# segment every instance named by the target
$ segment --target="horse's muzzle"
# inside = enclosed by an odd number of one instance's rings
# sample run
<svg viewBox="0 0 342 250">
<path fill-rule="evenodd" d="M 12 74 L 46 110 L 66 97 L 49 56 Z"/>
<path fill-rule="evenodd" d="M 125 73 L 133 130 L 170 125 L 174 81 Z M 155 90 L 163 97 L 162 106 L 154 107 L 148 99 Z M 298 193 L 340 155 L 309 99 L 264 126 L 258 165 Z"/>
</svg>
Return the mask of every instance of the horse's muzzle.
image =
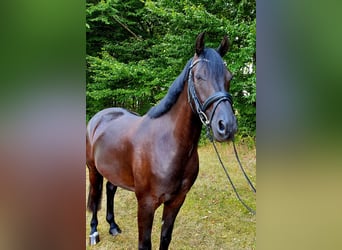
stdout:
<svg viewBox="0 0 342 250">
<path fill-rule="evenodd" d="M 230 123 L 224 120 L 219 120 L 216 126 L 217 135 L 216 137 L 214 132 L 214 135 L 216 140 L 219 141 L 225 141 L 233 139 L 234 135 L 237 131 L 237 129 L 236 122 Z"/>
<path fill-rule="evenodd" d="M 236 118 L 232 111 L 227 113 L 228 112 L 224 112 L 223 113 L 224 109 L 218 109 L 214 115 L 211 125 L 214 137 L 215 140 L 221 142 L 231 140 L 234 138 L 234 135 L 237 131 L 237 123 Z"/>
</svg>

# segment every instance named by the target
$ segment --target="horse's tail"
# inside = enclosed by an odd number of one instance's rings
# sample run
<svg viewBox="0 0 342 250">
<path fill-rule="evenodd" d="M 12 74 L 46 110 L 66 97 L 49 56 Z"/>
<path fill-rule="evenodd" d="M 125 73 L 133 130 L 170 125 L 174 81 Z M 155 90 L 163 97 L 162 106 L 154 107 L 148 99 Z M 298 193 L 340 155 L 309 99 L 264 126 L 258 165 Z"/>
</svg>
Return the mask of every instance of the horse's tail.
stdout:
<svg viewBox="0 0 342 250">
<path fill-rule="evenodd" d="M 94 160 L 92 158 L 91 153 L 92 149 L 87 133 L 86 140 L 86 159 L 87 157 L 86 162 L 89 172 L 89 189 L 87 205 L 88 210 L 93 212 L 98 211 L 101 207 L 102 192 L 103 182 L 103 177 L 98 171 L 96 168 Z"/>
</svg>

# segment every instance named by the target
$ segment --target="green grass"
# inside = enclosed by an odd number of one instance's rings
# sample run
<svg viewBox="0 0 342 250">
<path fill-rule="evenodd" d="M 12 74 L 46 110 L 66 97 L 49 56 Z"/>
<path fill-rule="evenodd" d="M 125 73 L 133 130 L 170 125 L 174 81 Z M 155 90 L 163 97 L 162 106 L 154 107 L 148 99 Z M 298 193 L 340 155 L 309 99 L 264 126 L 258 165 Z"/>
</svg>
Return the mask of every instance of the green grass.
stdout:
<svg viewBox="0 0 342 250">
<path fill-rule="evenodd" d="M 189 193 L 177 217 L 173 233 L 173 237 L 169 249 L 179 250 L 194 249 L 201 250 L 216 249 L 256 249 L 256 216 L 249 213 L 236 198 L 211 145 L 199 147 L 200 161 L 200 170 L 198 178 Z M 87 228 L 86 233 L 87 249 L 137 249 L 138 241 L 138 234 L 136 213 L 137 205 L 134 193 L 119 188 L 115 197 L 116 220 L 122 230 L 122 234 L 115 237 L 108 235 L 108 225 L 105 219 L 105 200 L 102 201 L 102 208 L 99 212 L 99 224 L 98 229 L 101 241 L 96 246 L 88 246 L 88 238 L 91 213 L 87 212 L 86 222 Z M 243 200 L 254 209 L 256 208 L 256 196 L 250 189 L 237 164 L 232 145 L 228 144 L 223 145 L 217 144 L 223 160 Z M 256 148 L 241 144 L 237 148 L 241 161 L 253 183 L 256 184 Z M 156 210 L 152 234 L 152 241 L 153 249 L 159 249 L 159 242 L 161 223 L 162 206 Z M 105 199 L 105 191 L 102 198 Z"/>
</svg>

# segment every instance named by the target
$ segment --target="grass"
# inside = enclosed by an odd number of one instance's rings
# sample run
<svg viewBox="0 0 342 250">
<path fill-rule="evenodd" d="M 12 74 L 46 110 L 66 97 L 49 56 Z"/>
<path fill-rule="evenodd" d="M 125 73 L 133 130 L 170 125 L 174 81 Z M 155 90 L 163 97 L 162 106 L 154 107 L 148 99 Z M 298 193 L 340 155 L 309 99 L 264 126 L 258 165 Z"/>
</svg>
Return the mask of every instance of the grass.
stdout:
<svg viewBox="0 0 342 250">
<path fill-rule="evenodd" d="M 236 198 L 211 145 L 199 147 L 200 165 L 200 170 L 198 178 L 189 193 L 177 217 L 173 233 L 173 237 L 169 249 L 174 250 L 201 249 L 232 249 L 236 250 L 249 249 L 256 249 L 256 216 L 249 213 Z M 136 213 L 137 205 L 134 193 L 119 188 L 115 197 L 116 220 L 122 230 L 122 234 L 115 237 L 108 235 L 108 225 L 105 219 L 105 201 L 102 201 L 102 209 L 98 212 L 99 220 L 98 229 L 101 241 L 96 246 L 88 246 L 89 225 L 91 213 L 87 212 L 86 218 L 87 228 L 86 242 L 88 250 L 110 249 L 137 249 L 138 241 L 138 234 Z M 238 191 L 243 200 L 254 209 L 256 208 L 256 196 L 250 189 L 237 164 L 232 145 L 228 144 L 221 145 L 217 144 L 221 156 Z M 254 184 L 256 183 L 256 151 L 255 147 L 241 143 L 237 148 L 241 162 Z M 159 242 L 161 223 L 162 206 L 156 210 L 152 234 L 152 243 L 153 249 L 159 249 Z M 103 197 L 105 199 L 105 191 Z"/>
</svg>

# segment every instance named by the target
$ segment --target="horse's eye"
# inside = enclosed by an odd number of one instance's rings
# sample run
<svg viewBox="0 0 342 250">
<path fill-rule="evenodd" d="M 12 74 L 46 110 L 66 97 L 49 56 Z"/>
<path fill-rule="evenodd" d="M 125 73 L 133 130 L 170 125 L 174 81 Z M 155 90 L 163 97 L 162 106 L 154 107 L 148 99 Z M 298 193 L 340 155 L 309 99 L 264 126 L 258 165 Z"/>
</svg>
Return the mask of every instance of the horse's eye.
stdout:
<svg viewBox="0 0 342 250">
<path fill-rule="evenodd" d="M 206 80 L 204 76 L 202 75 L 196 75 L 195 78 L 196 76 L 196 80 L 201 81 L 205 81 Z"/>
</svg>

